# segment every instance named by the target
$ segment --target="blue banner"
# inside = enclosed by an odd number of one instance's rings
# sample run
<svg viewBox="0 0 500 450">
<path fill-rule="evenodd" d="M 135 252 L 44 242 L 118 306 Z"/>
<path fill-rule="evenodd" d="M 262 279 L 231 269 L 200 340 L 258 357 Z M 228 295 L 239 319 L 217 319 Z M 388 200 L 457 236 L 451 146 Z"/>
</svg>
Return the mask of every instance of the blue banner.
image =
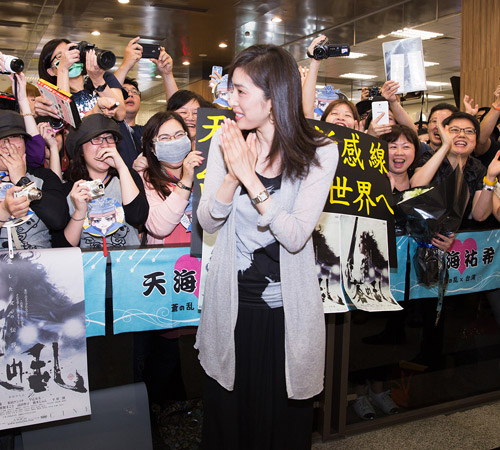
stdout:
<svg viewBox="0 0 500 450">
<path fill-rule="evenodd" d="M 201 261 L 189 255 L 189 247 L 157 248 L 135 250 L 111 251 L 110 255 L 112 263 L 114 332 L 117 333 L 165 329 L 198 325 L 200 315 L 198 309 L 199 288 L 201 267 Z"/>
<path fill-rule="evenodd" d="M 105 336 L 105 296 L 106 274 L 106 257 L 103 256 L 103 251 L 97 252 L 83 252 L 82 254 L 84 277 L 85 307 L 86 325 L 86 337 Z"/>
</svg>

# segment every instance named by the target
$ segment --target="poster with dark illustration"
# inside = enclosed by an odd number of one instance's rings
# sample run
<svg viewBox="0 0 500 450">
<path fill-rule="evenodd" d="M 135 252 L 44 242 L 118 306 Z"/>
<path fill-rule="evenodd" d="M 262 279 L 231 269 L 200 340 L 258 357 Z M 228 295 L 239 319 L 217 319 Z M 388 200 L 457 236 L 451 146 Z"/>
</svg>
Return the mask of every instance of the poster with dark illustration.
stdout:
<svg viewBox="0 0 500 450">
<path fill-rule="evenodd" d="M 341 248 L 341 266 L 344 289 L 354 306 L 364 311 L 385 311 L 402 309 L 392 296 L 389 285 L 389 272 L 386 221 L 362 217 L 342 215 L 340 219 L 340 227 L 342 239 Z"/>
<path fill-rule="evenodd" d="M 320 288 L 325 313 L 330 313 L 345 312 L 349 310 L 343 294 L 341 282 L 341 266 L 340 261 L 341 245 L 340 222 L 340 215 L 332 213 L 322 213 L 317 226 L 312 235 Z"/>
<path fill-rule="evenodd" d="M 211 140 L 216 131 L 221 127 L 223 120 L 227 117 L 234 119 L 234 112 L 231 110 L 210 108 L 198 108 L 196 140 L 196 150 L 201 151 L 202 155 L 205 159 L 201 165 L 195 169 L 195 174 L 193 190 L 193 207 L 190 254 L 194 256 L 201 257 L 202 253 L 202 247 L 203 231 L 197 220 L 196 212 L 202 193 L 206 170 L 206 166 Z"/>
<path fill-rule="evenodd" d="M 389 181 L 387 177 L 388 157 L 388 143 L 356 130 L 322 121 L 309 120 L 311 125 L 338 144 L 339 160 L 337 168 L 325 206 L 324 211 L 328 212 L 379 219 L 386 221 L 388 225 L 387 227 L 389 247 L 389 260 L 391 268 L 396 266 L 397 256 L 395 244 L 394 213 L 392 206 L 392 193 Z"/>
<path fill-rule="evenodd" d="M 16 252 L 11 260 L 6 252 L 0 255 L 0 389 L 2 393 L 0 397 L 0 429 L 5 429 L 89 415 L 91 411 L 88 389 L 83 274 L 82 260 L 80 250 L 76 248 Z"/>
</svg>

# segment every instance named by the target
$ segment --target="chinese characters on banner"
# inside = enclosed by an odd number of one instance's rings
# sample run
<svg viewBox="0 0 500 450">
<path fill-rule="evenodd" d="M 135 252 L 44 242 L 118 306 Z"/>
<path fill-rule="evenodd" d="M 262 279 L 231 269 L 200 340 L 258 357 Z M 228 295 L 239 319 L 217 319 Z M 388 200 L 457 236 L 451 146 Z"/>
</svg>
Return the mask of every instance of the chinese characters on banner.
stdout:
<svg viewBox="0 0 500 450">
<path fill-rule="evenodd" d="M 165 329 L 197 325 L 199 320 L 198 302 L 200 283 L 201 260 L 189 255 L 189 248 L 184 247 L 176 248 L 153 248 L 138 250 L 114 251 L 110 252 L 112 264 L 114 333 Z"/>
<path fill-rule="evenodd" d="M 24 251 L 16 252 L 12 260 L 5 251 L 0 258 L 0 429 L 5 429 L 83 416 L 91 413 L 88 387 L 83 276 L 83 268 L 80 250 L 75 248 Z"/>
<path fill-rule="evenodd" d="M 205 177 L 206 167 L 211 140 L 216 131 L 221 127 L 223 120 L 227 117 L 233 119 L 235 118 L 233 111 L 229 110 L 210 108 L 198 108 L 196 138 L 196 150 L 202 152 L 202 156 L 205 158 L 202 164 L 195 169 L 195 175 L 193 191 L 193 216 L 191 236 L 191 255 L 201 257 L 202 255 L 202 249 L 203 231 L 197 220 L 196 212 L 199 204 L 203 188 L 203 181 Z"/>
</svg>

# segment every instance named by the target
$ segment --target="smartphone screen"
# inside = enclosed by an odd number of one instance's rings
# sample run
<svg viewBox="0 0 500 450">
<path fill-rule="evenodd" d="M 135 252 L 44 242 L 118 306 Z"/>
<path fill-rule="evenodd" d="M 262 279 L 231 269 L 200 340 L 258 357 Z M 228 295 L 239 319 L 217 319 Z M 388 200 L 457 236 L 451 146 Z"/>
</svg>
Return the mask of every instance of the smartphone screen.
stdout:
<svg viewBox="0 0 500 450">
<path fill-rule="evenodd" d="M 388 102 L 386 101 L 375 101 L 377 102 L 372 102 L 372 120 L 375 121 L 383 112 L 384 114 L 382 117 L 378 122 L 379 125 L 388 125 L 389 123 L 389 111 Z"/>
</svg>

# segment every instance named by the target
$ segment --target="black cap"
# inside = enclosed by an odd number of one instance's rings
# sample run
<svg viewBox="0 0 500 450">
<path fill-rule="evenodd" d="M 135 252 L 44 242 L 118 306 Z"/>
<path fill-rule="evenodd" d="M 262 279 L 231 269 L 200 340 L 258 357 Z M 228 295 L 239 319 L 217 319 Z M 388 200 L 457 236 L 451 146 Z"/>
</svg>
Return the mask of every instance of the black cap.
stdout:
<svg viewBox="0 0 500 450">
<path fill-rule="evenodd" d="M 26 131 L 23 117 L 19 113 L 9 110 L 0 110 L 0 139 L 10 136 L 17 135 L 22 135 L 26 137 L 31 139 L 31 137 Z"/>
<path fill-rule="evenodd" d="M 69 133 L 66 140 L 66 150 L 68 157 L 72 159 L 81 145 L 104 133 L 110 133 L 117 137 L 120 141 L 122 137 L 117 124 L 113 119 L 108 118 L 101 114 L 92 114 L 84 117 L 80 125 L 77 129 L 72 129 Z"/>
</svg>

